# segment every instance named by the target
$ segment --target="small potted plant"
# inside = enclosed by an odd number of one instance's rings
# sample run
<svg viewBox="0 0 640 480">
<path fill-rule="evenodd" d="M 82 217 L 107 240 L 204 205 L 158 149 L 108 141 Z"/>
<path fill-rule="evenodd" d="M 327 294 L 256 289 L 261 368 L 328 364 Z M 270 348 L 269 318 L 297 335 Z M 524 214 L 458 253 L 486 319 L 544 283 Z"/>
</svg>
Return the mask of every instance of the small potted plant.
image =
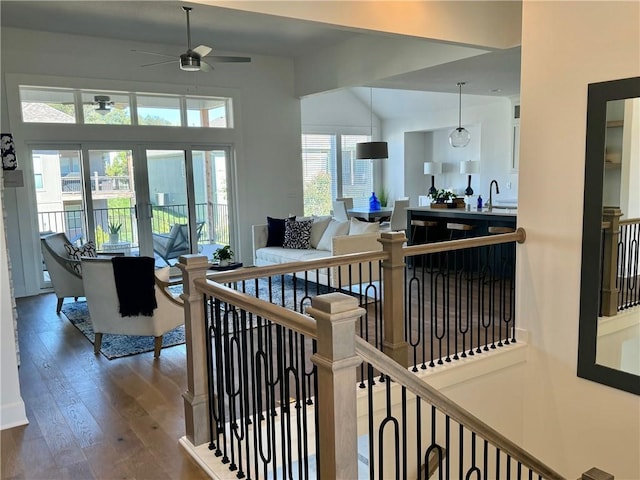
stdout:
<svg viewBox="0 0 640 480">
<path fill-rule="evenodd" d="M 111 244 L 115 244 L 119 242 L 119 233 L 121 229 L 122 225 L 121 223 L 114 223 L 110 222 L 108 227 L 109 235 L 109 241 Z"/>
<path fill-rule="evenodd" d="M 381 207 L 386 207 L 388 206 L 389 194 L 386 188 L 382 187 L 380 189 L 380 193 L 378 194 L 378 198 L 380 202 Z"/>
<path fill-rule="evenodd" d="M 441 189 L 437 191 L 433 200 L 436 203 L 451 203 L 456 198 L 456 194 L 452 190 L 448 189 Z"/>
<path fill-rule="evenodd" d="M 231 250 L 230 245 L 226 245 L 220 248 L 219 248 L 214 252 L 213 257 L 213 261 L 218 263 L 221 266 L 225 266 L 229 265 L 232 261 L 235 253 Z"/>
</svg>

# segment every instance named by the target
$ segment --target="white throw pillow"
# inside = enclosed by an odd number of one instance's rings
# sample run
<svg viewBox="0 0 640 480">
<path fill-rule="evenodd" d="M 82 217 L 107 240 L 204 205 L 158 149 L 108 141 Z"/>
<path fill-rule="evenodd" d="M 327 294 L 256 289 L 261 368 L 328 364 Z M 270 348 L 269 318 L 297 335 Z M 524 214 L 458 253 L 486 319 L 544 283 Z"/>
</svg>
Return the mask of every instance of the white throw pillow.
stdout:
<svg viewBox="0 0 640 480">
<path fill-rule="evenodd" d="M 380 229 L 379 223 L 375 222 L 367 222 L 361 221 L 355 218 L 351 218 L 350 223 L 349 231 L 349 235 L 357 235 L 367 233 L 371 233 L 378 232 Z"/>
<path fill-rule="evenodd" d="M 332 251 L 332 238 L 335 236 L 347 235 L 349 228 L 349 222 L 340 222 L 334 219 L 331 219 L 319 242 L 318 243 L 316 249 L 319 250 Z"/>
<path fill-rule="evenodd" d="M 317 249 L 317 246 L 321 239 L 329 224 L 331 220 L 331 216 L 313 216 L 313 222 L 311 232 L 311 237 L 310 241 L 311 247 Z"/>
</svg>

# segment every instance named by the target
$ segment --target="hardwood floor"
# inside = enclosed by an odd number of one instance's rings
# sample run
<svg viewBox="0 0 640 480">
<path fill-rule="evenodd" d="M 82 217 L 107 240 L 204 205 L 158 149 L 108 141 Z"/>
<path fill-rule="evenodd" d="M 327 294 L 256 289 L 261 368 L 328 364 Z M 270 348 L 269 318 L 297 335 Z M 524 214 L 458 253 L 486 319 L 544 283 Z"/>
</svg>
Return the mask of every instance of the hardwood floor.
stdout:
<svg viewBox="0 0 640 480">
<path fill-rule="evenodd" d="M 184 345 L 163 349 L 160 359 L 154 361 L 153 352 L 112 360 L 93 353 L 93 346 L 64 316 L 55 314 L 56 297 L 52 293 L 17 300 L 21 364 L 19 370 L 21 390 L 29 421 L 28 425 L 1 431 L 1 479 L 51 480 L 66 479 L 204 479 L 209 478 L 177 443 L 184 434 L 184 411 L 182 394 L 186 389 L 186 350 Z"/>
</svg>

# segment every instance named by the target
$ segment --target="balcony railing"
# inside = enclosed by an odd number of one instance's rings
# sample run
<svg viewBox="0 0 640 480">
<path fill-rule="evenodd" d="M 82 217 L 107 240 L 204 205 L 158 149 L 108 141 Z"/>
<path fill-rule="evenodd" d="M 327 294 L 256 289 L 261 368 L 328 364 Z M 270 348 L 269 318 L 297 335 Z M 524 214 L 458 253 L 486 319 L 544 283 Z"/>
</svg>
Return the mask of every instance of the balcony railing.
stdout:
<svg viewBox="0 0 640 480">
<path fill-rule="evenodd" d="M 96 235 L 86 235 L 86 227 L 85 214 L 83 210 L 71 210 L 44 212 L 38 212 L 39 231 L 43 233 L 50 232 L 64 232 L 72 242 L 89 238 L 95 238 L 99 249 L 103 242 L 108 241 L 108 227 L 110 223 L 121 224 L 120 239 L 129 242 L 134 246 L 138 246 L 138 236 L 136 211 L 135 207 L 112 208 L 94 209 L 93 213 Z M 196 222 L 204 222 L 204 227 L 197 243 L 206 244 L 230 244 L 228 213 L 228 205 L 216 203 L 201 203 L 196 205 Z M 162 206 L 153 205 L 151 223 L 153 233 L 166 233 L 170 231 L 173 224 L 184 224 L 188 223 L 187 204 L 175 204 Z"/>
</svg>

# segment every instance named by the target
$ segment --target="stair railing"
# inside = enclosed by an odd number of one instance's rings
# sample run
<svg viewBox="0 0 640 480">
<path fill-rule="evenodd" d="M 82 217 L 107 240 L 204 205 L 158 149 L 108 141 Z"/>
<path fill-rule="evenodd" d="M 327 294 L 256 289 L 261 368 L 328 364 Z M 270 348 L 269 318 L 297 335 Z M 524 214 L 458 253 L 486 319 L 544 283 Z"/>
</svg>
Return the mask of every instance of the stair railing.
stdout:
<svg viewBox="0 0 640 480">
<path fill-rule="evenodd" d="M 600 316 L 614 316 L 619 312 L 640 305 L 640 218 L 621 220 L 622 212 L 618 207 L 605 207 L 603 211 L 602 230 L 602 260 L 600 306 Z"/>
<path fill-rule="evenodd" d="M 406 370 L 405 365 L 393 361 L 389 352 L 403 352 L 404 333 L 385 330 L 384 353 L 355 335 L 355 326 L 363 312 L 356 297 L 339 293 L 316 296 L 307 311 L 313 318 L 247 295 L 205 278 L 209 268 L 206 256 L 188 255 L 181 258 L 180 267 L 183 272 L 186 323 L 188 390 L 184 395 L 187 438 L 194 447 L 208 442 L 239 474 L 260 464 L 254 445 L 242 442 L 266 420 L 276 415 L 287 420 L 277 425 L 283 428 L 294 417 L 299 420 L 306 418 L 303 412 L 310 410 L 316 432 L 310 445 L 305 443 L 302 458 L 305 468 L 309 467 L 309 454 L 314 455 L 321 478 L 352 478 L 358 467 L 358 398 L 374 395 L 357 387 L 358 365 L 364 361 L 366 368 L 366 383 L 387 389 L 384 396 L 392 396 L 391 389 L 400 389 L 406 405 L 407 395 L 414 396 L 414 401 L 430 403 L 434 419 L 436 410 L 446 418 L 446 434 L 443 448 L 434 441 L 426 450 L 423 464 L 429 464 L 429 472 L 461 468 L 450 466 L 473 458 L 468 474 L 476 472 L 475 457 L 492 444 L 502 469 L 509 469 L 514 461 L 514 477 L 520 476 L 522 468 L 543 478 L 563 478 L 555 472 Z M 262 341 L 253 335 L 262 332 L 283 350 L 302 343 L 313 342 L 308 361 L 314 365 L 307 380 L 309 387 L 300 394 L 295 380 L 292 389 L 279 389 L 277 408 L 272 395 L 258 398 L 254 393 L 256 375 L 245 371 L 252 362 L 248 347 Z M 390 233 L 381 235 L 386 250 L 372 255 L 381 259 L 386 285 L 403 266 L 405 252 L 424 253 L 458 248 L 471 243 L 479 246 L 524 240 L 524 231 L 494 237 L 403 248 L 404 234 Z M 384 288 L 383 299 L 391 305 L 404 300 L 402 288 Z M 261 268 L 216 275 L 216 281 L 226 281 L 256 274 Z M 214 358 L 230 363 L 230 377 L 216 376 Z M 447 439 L 452 421 L 471 433 L 454 436 L 456 445 Z M 235 389 L 243 375 L 247 394 L 240 394 Z M 289 372 L 298 360 L 292 357 L 291 364 L 273 367 Z M 283 450 L 279 458 L 295 459 L 297 454 Z M 412 468 L 417 476 L 421 475 L 419 467 L 399 466 L 405 472 Z M 271 273 L 280 272 L 283 267 L 266 267 Z M 370 469 L 384 470 L 371 459 Z M 370 253 L 346 256 L 366 259 Z M 337 265 L 344 264 L 345 259 L 330 259 Z M 484 454 L 485 466 L 494 463 Z M 255 446 L 260 444 L 262 436 L 254 437 Z M 289 347 L 279 339 L 290 339 Z M 429 423 L 426 415 L 419 423 Z M 386 423 L 398 422 L 392 416 Z M 278 332 L 273 338 L 269 332 Z"/>
<path fill-rule="evenodd" d="M 309 440 L 308 452 L 315 454 L 319 478 L 353 479 L 358 475 L 358 395 L 363 395 L 357 387 L 357 366 L 363 361 L 389 385 L 408 391 L 472 433 L 464 440 L 466 451 L 450 461 L 475 471 L 475 455 L 491 445 L 506 458 L 516 479 L 524 472 L 533 472 L 540 478 L 559 479 L 563 477 L 421 380 L 355 334 L 355 325 L 362 312 L 356 298 L 340 293 L 332 293 L 315 297 L 307 315 L 292 311 L 242 293 L 201 277 L 184 289 L 192 287 L 200 299 L 200 317 L 205 325 L 212 325 L 204 319 L 209 316 L 219 322 L 228 312 L 234 312 L 233 318 L 242 318 L 241 325 L 226 345 L 236 345 L 239 352 L 255 340 L 249 330 L 278 327 L 318 343 L 310 358 L 317 368 L 314 393 L 309 406 L 292 391 L 287 393 L 296 407 L 298 424 L 305 408 L 318 409 L 312 416 L 316 421 L 317 434 Z M 208 408 L 205 425 L 212 425 L 214 434 L 212 447 L 239 476 L 253 472 L 252 478 L 262 473 L 261 469 L 250 471 L 261 459 L 253 446 L 263 435 L 250 438 L 248 432 L 256 430 L 273 415 L 292 415 L 292 407 L 277 411 L 267 408 L 261 412 L 251 407 L 250 402 L 257 402 L 255 392 L 238 398 L 234 383 L 221 377 L 217 382 L 218 390 L 205 389 L 209 398 L 216 398 L 216 406 Z M 221 410 L 233 411 L 233 402 L 245 407 L 244 413 L 229 419 L 220 418 Z M 235 366 L 243 372 L 253 356 L 249 353 L 246 364 L 241 362 Z M 229 355 L 230 350 L 220 342 L 213 341 L 217 348 Z M 457 450 L 455 446 L 447 445 L 447 459 Z M 441 458 L 437 467 L 442 473 L 448 464 Z M 198 263 L 196 258 L 185 260 L 194 270 Z M 484 459 L 477 462 L 480 466 L 489 461 L 485 453 Z M 298 469 L 309 457 L 299 458 Z M 269 472 L 277 475 L 276 465 Z M 217 436 L 221 430 L 226 430 L 223 437 Z M 291 434 L 282 433 L 286 439 Z"/>
</svg>

